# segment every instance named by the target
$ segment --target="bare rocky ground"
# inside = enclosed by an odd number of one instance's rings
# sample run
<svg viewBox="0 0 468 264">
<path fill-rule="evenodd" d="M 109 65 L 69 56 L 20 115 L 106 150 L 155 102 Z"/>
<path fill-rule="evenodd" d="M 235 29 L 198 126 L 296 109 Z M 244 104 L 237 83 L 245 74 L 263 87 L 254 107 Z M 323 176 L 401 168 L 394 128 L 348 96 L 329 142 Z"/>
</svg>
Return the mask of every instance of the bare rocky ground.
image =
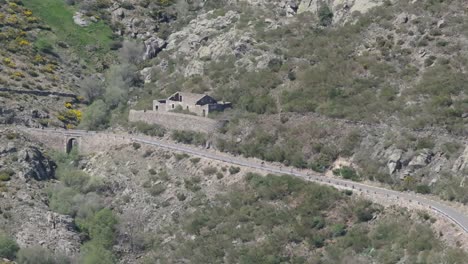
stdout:
<svg viewBox="0 0 468 264">
<path fill-rule="evenodd" d="M 132 263 L 132 258 L 138 258 L 131 244 L 141 244 L 145 239 L 149 239 L 149 234 L 156 234 L 158 230 L 174 221 L 182 221 L 185 214 L 193 212 L 198 205 L 203 205 L 204 201 L 214 199 L 217 194 L 227 191 L 230 185 L 241 180 L 247 171 L 243 169 L 234 175 L 230 174 L 228 165 L 171 152 L 151 147 L 142 146 L 136 150 L 132 145 L 125 145 L 112 150 L 97 154 L 87 161 L 84 170 L 92 175 L 101 175 L 109 184 L 115 197 L 109 197 L 109 203 L 119 214 L 121 221 L 121 231 L 119 239 L 118 251 L 127 257 L 121 263 Z M 160 239 L 170 241 L 171 237 L 165 237 Z"/>
<path fill-rule="evenodd" d="M 71 256 L 76 255 L 79 250 L 81 239 L 74 227 L 73 219 L 69 216 L 62 215 L 52 212 L 48 207 L 47 186 L 54 182 L 55 164 L 46 153 L 45 149 L 41 147 L 36 143 L 10 129 L 0 129 L 0 170 L 3 174 L 11 172 L 11 179 L 7 181 L 0 181 L 0 228 L 15 237 L 20 247 L 28 247 L 40 245 L 53 251 L 63 253 Z"/>
</svg>

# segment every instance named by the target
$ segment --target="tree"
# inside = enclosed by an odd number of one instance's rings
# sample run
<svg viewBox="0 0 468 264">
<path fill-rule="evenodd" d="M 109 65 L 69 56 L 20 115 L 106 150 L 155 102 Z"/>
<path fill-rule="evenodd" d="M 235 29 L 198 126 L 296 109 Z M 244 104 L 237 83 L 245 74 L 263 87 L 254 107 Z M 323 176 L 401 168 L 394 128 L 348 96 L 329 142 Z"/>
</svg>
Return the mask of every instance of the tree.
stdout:
<svg viewBox="0 0 468 264">
<path fill-rule="evenodd" d="M 136 66 L 127 64 L 120 65 L 111 66 L 106 75 L 107 84 L 106 85 L 105 96 L 104 94 L 105 101 L 110 108 L 114 108 L 118 106 L 119 103 L 124 103 L 127 98 L 128 92 L 131 86 L 137 85 L 141 80 L 139 77 Z"/>
<path fill-rule="evenodd" d="M 83 97 L 90 102 L 94 101 L 97 98 L 103 95 L 105 90 L 104 85 L 104 84 L 100 79 L 95 76 L 89 76 L 91 77 L 87 77 L 81 81 L 80 86 Z"/>
<path fill-rule="evenodd" d="M 106 127 L 109 121 L 109 111 L 108 107 L 104 101 L 102 100 L 98 100 L 94 102 L 85 110 L 83 117 L 83 120 L 81 124 L 81 126 L 87 129 L 94 130 L 98 130 Z"/>
<path fill-rule="evenodd" d="M 122 47 L 119 51 L 119 57 L 122 63 L 127 64 L 131 64 L 135 65 L 139 63 L 143 60 L 144 49 L 144 45 L 142 43 L 134 41 L 124 41 Z"/>
<path fill-rule="evenodd" d="M 115 257 L 111 251 L 105 248 L 101 245 L 97 244 L 93 242 L 87 242 L 83 247 L 82 252 L 82 259 L 81 263 L 86 264 L 111 264 L 116 263 L 116 261 Z"/>
<path fill-rule="evenodd" d="M 319 9 L 318 12 L 319 19 L 322 26 L 328 26 L 332 24 L 334 15 L 332 11 L 328 5 L 324 4 L 322 4 Z"/>
</svg>

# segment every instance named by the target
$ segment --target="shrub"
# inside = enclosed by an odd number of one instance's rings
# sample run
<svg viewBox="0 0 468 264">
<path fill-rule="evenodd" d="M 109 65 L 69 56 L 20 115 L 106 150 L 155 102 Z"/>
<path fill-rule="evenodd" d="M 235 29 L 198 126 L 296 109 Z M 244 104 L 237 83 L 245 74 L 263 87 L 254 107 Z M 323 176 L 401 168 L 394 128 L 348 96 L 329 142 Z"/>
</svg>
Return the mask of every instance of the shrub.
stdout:
<svg viewBox="0 0 468 264">
<path fill-rule="evenodd" d="M 185 153 L 179 154 L 180 153 L 175 153 L 174 156 L 177 162 L 178 161 L 188 158 L 189 157 L 191 157 L 189 155 Z"/>
<path fill-rule="evenodd" d="M 137 150 L 141 148 L 141 144 L 137 143 L 138 142 L 133 142 L 132 145 L 135 150 Z"/>
<path fill-rule="evenodd" d="M 165 192 L 166 190 L 166 186 L 163 184 L 156 184 L 148 189 L 148 192 L 153 196 L 157 196 Z"/>
<path fill-rule="evenodd" d="M 103 100 L 97 100 L 90 105 L 85 111 L 83 115 L 83 122 L 81 123 L 81 127 L 92 130 L 99 130 L 107 127 L 110 119 L 109 117 L 110 115 L 108 107 Z M 91 97 L 91 94 L 86 96 Z"/>
<path fill-rule="evenodd" d="M 179 201 L 183 201 L 186 200 L 186 195 L 183 193 L 177 193 L 176 196 Z"/>
<path fill-rule="evenodd" d="M 151 136 L 163 137 L 165 135 L 166 131 L 162 126 L 155 124 L 148 124 L 144 122 L 136 122 L 132 123 L 132 126 L 136 128 L 136 130 L 146 135 Z"/>
<path fill-rule="evenodd" d="M 229 169 L 230 174 L 233 175 L 239 173 L 241 169 L 239 168 L 241 167 L 237 167 L 231 166 Z"/>
<path fill-rule="evenodd" d="M 319 7 L 318 14 L 321 26 L 328 26 L 332 24 L 334 15 L 332 11 L 328 5 L 324 4 L 323 4 Z"/>
<path fill-rule="evenodd" d="M 191 158 L 190 161 L 192 164 L 198 164 L 199 163 L 201 159 L 199 158 Z"/>
<path fill-rule="evenodd" d="M 217 172 L 216 175 L 217 179 L 221 179 L 224 178 L 224 174 L 220 172 Z"/>
<path fill-rule="evenodd" d="M 13 260 L 19 248 L 18 244 L 12 239 L 4 233 L 0 233 L 0 258 L 6 258 L 12 260 Z"/>
<path fill-rule="evenodd" d="M 116 263 L 116 259 L 114 255 L 111 250 L 105 248 L 101 245 L 97 244 L 94 242 L 87 242 L 82 248 L 82 263 L 85 264 L 112 264 Z"/>
<path fill-rule="evenodd" d="M 377 210 L 373 207 L 371 202 L 366 200 L 359 200 L 356 204 L 354 208 L 354 212 L 360 222 L 366 222 L 372 220 L 374 216 L 374 212 Z"/>
<path fill-rule="evenodd" d="M 204 176 L 205 175 L 212 175 L 216 173 L 217 172 L 217 168 L 215 167 L 207 167 L 203 169 Z"/>
<path fill-rule="evenodd" d="M 5 170 L 1 170 L 0 173 L 0 181 L 9 181 L 11 178 L 15 173 L 13 170 L 9 169 Z"/>
<path fill-rule="evenodd" d="M 343 177 L 344 179 L 348 179 L 354 181 L 359 181 L 360 179 L 360 177 L 354 169 L 350 167 L 346 166 L 333 170 L 333 173 L 334 175 Z"/>
<path fill-rule="evenodd" d="M 102 246 L 103 248 L 108 249 L 114 244 L 116 228 L 118 222 L 113 212 L 109 209 L 102 209 L 95 214 L 89 217 L 78 222 L 78 225 L 81 230 L 88 234 L 92 242 L 96 245 Z"/>
<path fill-rule="evenodd" d="M 20 249 L 17 254 L 17 258 L 16 260 L 18 264 L 32 264 L 30 263 L 39 264 L 68 264 L 73 262 L 65 256 L 61 255 L 55 255 L 48 250 L 39 246 L 27 248 Z"/>
<path fill-rule="evenodd" d="M 201 145 L 205 145 L 206 143 L 206 135 L 202 133 L 190 131 L 176 131 L 178 130 L 172 132 L 171 138 L 177 142 L 188 144 Z"/>
<path fill-rule="evenodd" d="M 346 234 L 346 226 L 343 224 L 336 224 L 332 226 L 331 225 L 331 230 L 334 237 L 342 236 Z"/>
<path fill-rule="evenodd" d="M 416 192 L 419 193 L 423 194 L 427 194 L 431 193 L 431 190 L 429 186 L 427 185 L 417 185 L 416 188 Z"/>
</svg>

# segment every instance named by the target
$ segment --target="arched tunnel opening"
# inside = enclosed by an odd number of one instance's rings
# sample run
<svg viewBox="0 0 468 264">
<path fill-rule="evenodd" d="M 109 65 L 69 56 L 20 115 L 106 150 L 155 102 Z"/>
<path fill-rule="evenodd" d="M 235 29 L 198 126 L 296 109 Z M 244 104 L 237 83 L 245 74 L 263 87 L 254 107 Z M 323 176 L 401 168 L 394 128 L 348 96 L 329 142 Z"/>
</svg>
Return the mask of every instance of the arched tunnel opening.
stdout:
<svg viewBox="0 0 468 264">
<path fill-rule="evenodd" d="M 77 147 L 78 143 L 76 138 L 71 138 L 67 140 L 66 149 L 66 153 L 69 154 L 73 149 Z"/>
</svg>

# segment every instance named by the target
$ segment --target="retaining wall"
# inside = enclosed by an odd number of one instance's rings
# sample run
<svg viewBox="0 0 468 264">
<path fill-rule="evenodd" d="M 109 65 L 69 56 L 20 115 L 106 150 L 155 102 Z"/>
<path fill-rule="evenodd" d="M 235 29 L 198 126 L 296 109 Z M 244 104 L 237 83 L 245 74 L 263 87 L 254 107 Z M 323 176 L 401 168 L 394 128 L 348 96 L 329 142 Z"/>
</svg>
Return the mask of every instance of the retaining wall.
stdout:
<svg viewBox="0 0 468 264">
<path fill-rule="evenodd" d="M 163 126 L 168 129 L 181 130 L 189 130 L 206 133 L 210 133 L 214 132 L 218 129 L 223 126 L 224 122 L 202 117 L 169 112 L 143 111 L 130 110 L 129 117 L 129 122 L 135 122 L 139 121 L 151 124 L 157 124 Z"/>
<path fill-rule="evenodd" d="M 64 97 L 68 97 L 76 99 L 77 97 L 77 95 L 71 93 L 57 92 L 48 91 L 32 90 L 20 90 L 5 88 L 0 88 L 0 92 L 14 93 L 21 94 L 29 94 L 39 96 L 53 96 Z"/>
</svg>

